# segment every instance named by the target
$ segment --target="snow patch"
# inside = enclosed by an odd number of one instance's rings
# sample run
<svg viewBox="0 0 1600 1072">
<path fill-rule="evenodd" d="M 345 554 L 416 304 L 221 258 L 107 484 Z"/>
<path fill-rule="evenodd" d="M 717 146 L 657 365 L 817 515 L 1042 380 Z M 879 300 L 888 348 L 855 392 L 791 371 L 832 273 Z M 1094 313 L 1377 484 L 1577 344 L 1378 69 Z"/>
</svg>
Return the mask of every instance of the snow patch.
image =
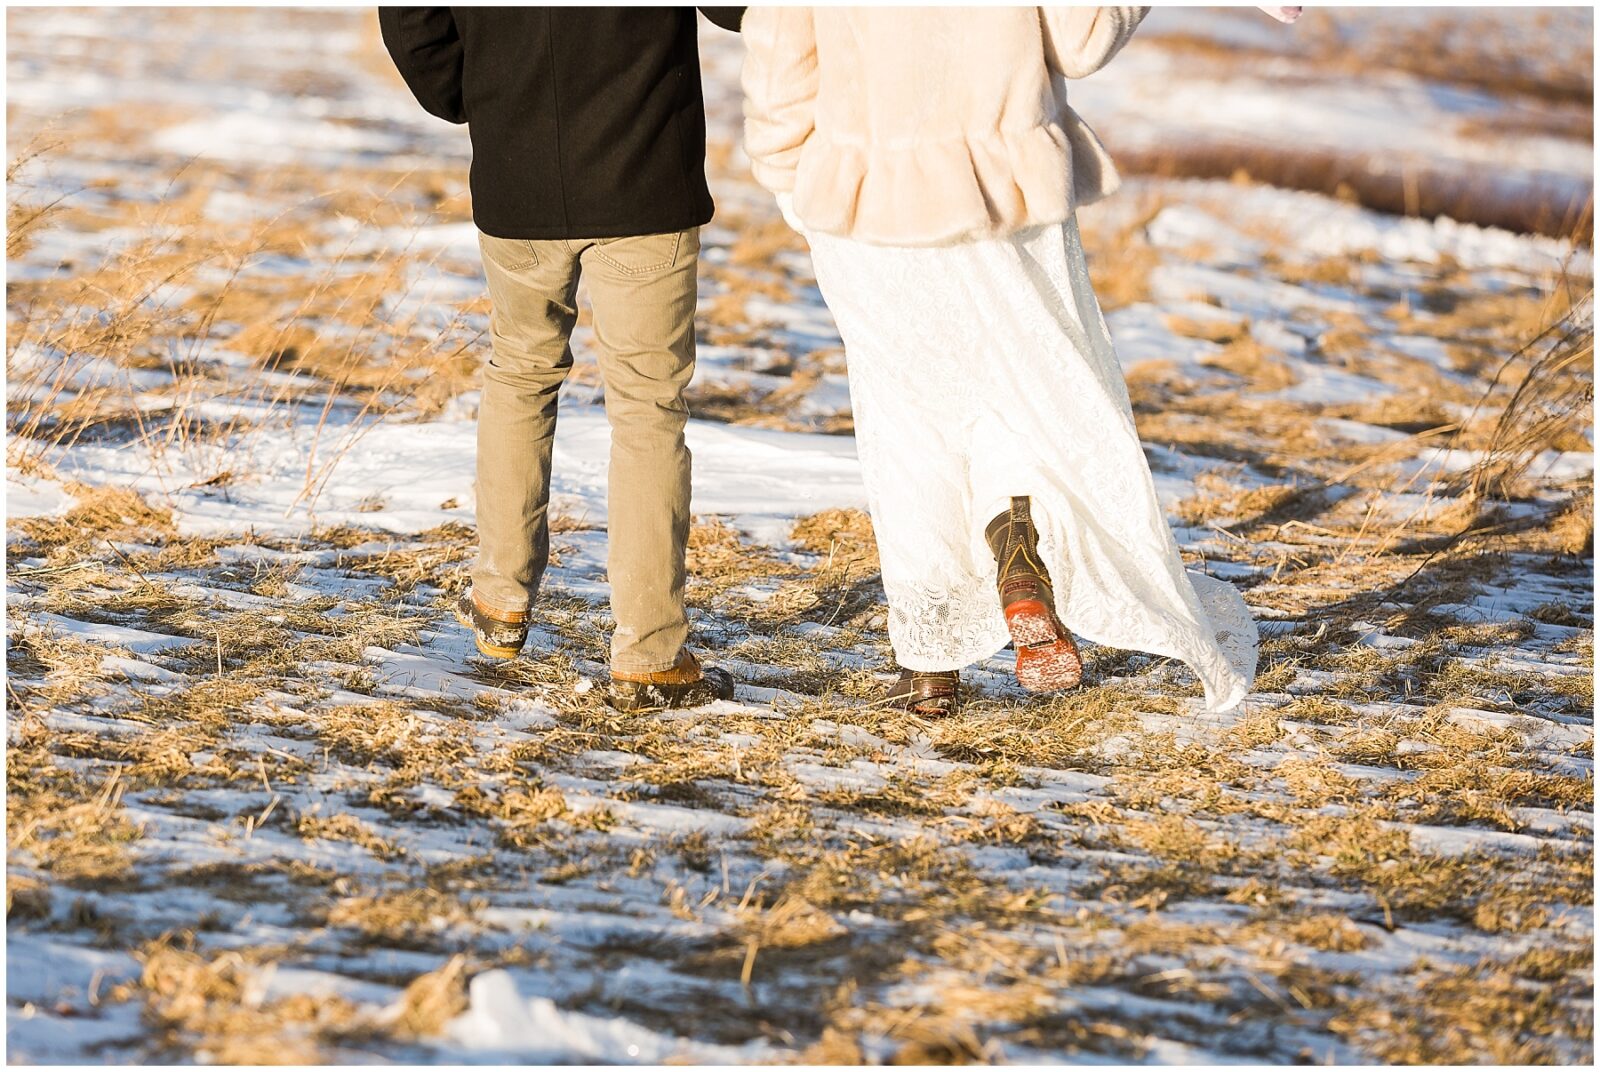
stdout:
<svg viewBox="0 0 1600 1072">
<path fill-rule="evenodd" d="M 663 1034 L 619 1017 L 602 1017 L 562 1009 L 545 997 L 522 998 L 510 973 L 497 969 L 475 976 L 469 985 L 469 1008 L 446 1026 L 446 1039 L 468 1051 L 496 1054 L 525 1063 L 558 1064 L 663 1064 L 667 1062 L 705 1064 L 741 1064 L 760 1059 L 765 1046 L 730 1047 L 694 1042 Z"/>
</svg>

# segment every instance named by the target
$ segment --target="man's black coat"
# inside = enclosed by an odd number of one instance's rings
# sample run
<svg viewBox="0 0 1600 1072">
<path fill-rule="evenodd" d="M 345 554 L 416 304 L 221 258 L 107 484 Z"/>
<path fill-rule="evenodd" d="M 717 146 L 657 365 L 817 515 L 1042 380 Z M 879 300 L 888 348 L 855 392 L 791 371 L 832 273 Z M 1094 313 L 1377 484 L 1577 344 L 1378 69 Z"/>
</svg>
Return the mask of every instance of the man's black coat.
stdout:
<svg viewBox="0 0 1600 1072">
<path fill-rule="evenodd" d="M 708 222 L 714 209 L 705 178 L 705 125 L 694 8 L 459 7 L 379 8 L 383 41 L 407 84 L 426 111 L 452 122 L 468 124 L 473 150 L 471 186 L 475 224 L 492 237 L 528 239 L 614 237 L 678 231 Z M 706 17 L 724 28 L 737 30 L 743 8 L 705 8 Z"/>
</svg>

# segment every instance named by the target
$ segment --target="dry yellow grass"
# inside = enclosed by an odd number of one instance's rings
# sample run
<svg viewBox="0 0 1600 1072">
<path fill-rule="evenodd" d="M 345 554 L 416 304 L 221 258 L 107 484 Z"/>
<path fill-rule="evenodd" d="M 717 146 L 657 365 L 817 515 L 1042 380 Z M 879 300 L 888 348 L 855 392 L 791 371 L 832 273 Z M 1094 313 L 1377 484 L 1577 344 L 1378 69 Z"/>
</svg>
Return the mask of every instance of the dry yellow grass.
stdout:
<svg viewBox="0 0 1600 1072">
<path fill-rule="evenodd" d="M 1169 331 L 1222 346 L 1214 384 L 1135 375 L 1131 390 L 1142 436 L 1207 468 L 1177 512 L 1187 524 L 1219 526 L 1205 556 L 1238 569 L 1252 606 L 1292 620 L 1266 638 L 1256 701 L 1235 719 L 1198 715 L 1193 679 L 1168 661 L 1094 648 L 1090 686 L 1062 697 L 1021 697 L 1001 669 L 971 672 L 972 700 L 955 718 L 924 724 L 875 704 L 888 658 L 876 542 L 865 513 L 830 509 L 795 522 L 795 556 L 751 544 L 727 519 L 699 519 L 689 548 L 696 643 L 780 699 L 667 717 L 617 716 L 598 700 L 609 625 L 585 536 L 556 541 L 551 587 L 535 612 L 543 647 L 508 665 L 479 662 L 446 611 L 476 537 L 460 524 L 391 539 L 352 524 L 289 539 L 184 536 L 162 495 L 82 485 L 68 514 L 12 525 L 13 628 L 8 635 L 8 928 L 140 955 L 142 978 L 105 997 L 141 1002 L 151 1050 L 167 1060 L 320 1062 L 416 1053 L 465 1008 L 468 977 L 501 963 L 575 981 L 562 1006 L 729 1044 L 764 1039 L 776 1059 L 829 1063 L 995 1061 L 1024 1054 L 1139 1061 L 1173 1038 L 1271 1060 L 1564 1061 L 1587 1054 L 1592 950 L 1573 939 L 1572 916 L 1592 905 L 1591 784 L 1569 761 L 1593 757 L 1570 725 L 1592 702 L 1592 639 L 1583 556 L 1592 553 L 1592 485 L 1530 481 L 1541 451 L 1585 450 L 1593 343 L 1576 317 L 1587 280 L 1495 284 L 1454 262 L 1430 267 L 1399 301 L 1363 289 L 1373 254 L 1318 258 L 1245 220 L 1231 221 L 1272 248 L 1260 276 L 1392 304 L 1376 315 L 1328 312 L 1307 340 L 1323 364 L 1391 386 L 1390 398 L 1321 406 L 1257 396 L 1295 382 L 1294 365 L 1241 315 L 1166 317 Z M 201 416 L 238 402 L 326 415 L 332 399 L 370 420 L 433 415 L 476 384 L 484 299 L 463 300 L 423 328 L 402 309 L 417 275 L 442 263 L 417 250 L 341 254 L 328 221 L 350 234 L 470 219 L 462 176 L 441 165 L 406 174 L 289 166 L 246 176 L 196 160 L 159 203 L 10 201 L 11 257 L 26 259 L 49 234 L 144 233 L 112 258 L 14 284 L 10 295 L 11 467 L 47 479 L 62 447 L 103 437 L 194 468 L 207 494 L 242 494 L 265 423 Z M 703 269 L 702 344 L 749 347 L 751 367 L 787 382 L 777 390 L 701 387 L 695 415 L 742 423 L 848 432 L 848 417 L 798 417 L 795 404 L 844 367 L 838 349 L 762 321 L 761 304 L 807 301 L 801 241 L 772 217 L 720 220 L 741 236 Z M 1144 226 L 1183 189 L 1156 184 L 1112 226 L 1084 217 L 1095 283 L 1107 311 L 1149 300 L 1159 266 L 1215 260 L 1210 249 L 1155 249 Z M 1396 468 L 1430 445 L 1485 452 L 1428 510 L 1396 515 Z M 388 1011 L 343 998 L 261 996 L 272 966 L 343 969 L 393 989 Z M 172 889 L 197 904 L 192 935 L 157 941 L 113 905 Z M 190 643 L 154 653 L 64 636 L 32 619 L 42 613 L 163 633 Z M 131 146 L 175 110 L 92 108 L 76 130 L 93 144 Z M 1535 574 L 1561 594 L 1511 620 L 1471 621 L 1459 607 Z M 252 927 L 241 907 L 302 929 L 305 947 L 225 949 L 217 930 Z M 1389 970 L 1414 926 L 1483 960 Z M 246 225 L 207 215 L 218 191 L 294 208 Z M 305 495 L 361 440 L 323 423 Z M 1331 442 L 1316 416 L 1401 430 L 1400 443 Z M 223 566 L 225 544 L 315 556 L 319 565 Z M 416 685 L 383 661 L 400 648 L 453 676 L 449 688 Z M 488 905 L 548 920 L 521 953 Z M 172 861 L 173 831 L 250 863 Z M 1399 333 L 1440 341 L 1444 365 L 1404 357 L 1383 340 Z M 1159 1000 L 1079 1009 L 1061 1000 L 1089 989 Z M 368 19 L 356 61 L 393 78 Z M 1374 624 L 1418 645 L 1381 651 L 1358 643 Z M 1537 494 L 1534 519 L 1514 525 L 1499 501 Z M 159 404 L 133 411 L 128 384 L 144 373 Z M 1463 857 L 1433 851 L 1430 826 L 1466 842 Z M 385 521 L 395 499 L 371 496 L 359 521 Z M 268 612 L 228 607 L 218 590 L 267 600 Z M 1516 721 L 1488 727 L 1454 720 L 1463 708 Z M 279 276 L 251 269 L 267 256 L 303 264 Z M 278 72 L 288 85 L 315 90 L 317 71 Z M 216 347 L 248 359 L 222 369 L 204 359 Z M 594 527 L 585 517 L 561 517 L 558 535 Z M 607 990 L 623 966 L 639 992 Z M 596 942 L 568 941 L 574 918 Z"/>
<path fill-rule="evenodd" d="M 337 995 L 295 995 L 263 1001 L 260 988 L 271 966 L 270 951 L 224 952 L 209 958 L 166 938 L 147 945 L 138 955 L 143 967 L 138 992 L 144 998 L 147 1017 L 160 1036 L 166 1052 L 191 1052 L 222 1064 L 301 1064 L 329 1062 L 337 1043 L 372 1033 L 366 1017 L 354 1004 Z"/>
<path fill-rule="evenodd" d="M 798 546 L 813 553 L 828 556 L 828 563 L 854 564 L 870 572 L 877 569 L 877 545 L 870 518 L 864 511 L 851 508 L 834 508 L 801 518 L 793 524 L 792 537 Z"/>
<path fill-rule="evenodd" d="M 467 957 L 457 954 L 449 959 L 443 966 L 420 976 L 408 985 L 401 997 L 393 1031 L 402 1039 L 423 1039 L 438 1036 L 448 1022 L 467 1007 L 466 983 Z"/>
</svg>

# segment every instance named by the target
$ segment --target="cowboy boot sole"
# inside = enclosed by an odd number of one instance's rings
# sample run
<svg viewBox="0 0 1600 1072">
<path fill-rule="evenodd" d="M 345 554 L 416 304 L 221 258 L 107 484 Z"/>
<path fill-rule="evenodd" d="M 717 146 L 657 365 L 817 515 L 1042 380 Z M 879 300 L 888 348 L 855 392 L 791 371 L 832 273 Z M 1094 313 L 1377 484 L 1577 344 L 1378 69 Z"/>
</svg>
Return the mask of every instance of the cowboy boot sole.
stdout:
<svg viewBox="0 0 1600 1072">
<path fill-rule="evenodd" d="M 1016 653 L 1016 678 L 1024 688 L 1037 693 L 1075 688 L 1082 681 L 1082 659 L 1074 642 L 1059 626 L 1053 613 L 1044 603 L 1030 598 L 1013 602 L 1005 608 L 1005 617 Z"/>
</svg>

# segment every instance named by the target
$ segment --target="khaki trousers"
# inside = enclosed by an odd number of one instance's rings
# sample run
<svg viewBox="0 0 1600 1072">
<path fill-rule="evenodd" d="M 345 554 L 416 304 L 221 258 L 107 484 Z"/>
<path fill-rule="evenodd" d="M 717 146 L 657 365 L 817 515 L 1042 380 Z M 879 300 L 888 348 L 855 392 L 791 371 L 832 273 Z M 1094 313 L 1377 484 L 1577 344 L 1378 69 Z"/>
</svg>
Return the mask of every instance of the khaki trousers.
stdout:
<svg viewBox="0 0 1600 1072">
<path fill-rule="evenodd" d="M 689 517 L 691 457 L 683 435 L 688 411 L 682 394 L 694 371 L 698 228 L 676 233 L 594 240 L 518 240 L 479 235 L 491 300 L 492 357 L 486 371 L 478 424 L 476 512 L 481 550 L 471 573 L 475 595 L 486 609 L 522 612 L 536 596 L 549 556 L 548 508 L 558 392 L 573 364 L 569 341 L 577 317 L 576 294 L 580 276 L 587 281 L 612 439 L 608 491 L 608 570 L 616 628 L 612 641 L 612 669 L 636 674 L 673 667 L 689 633 L 683 598 Z"/>
</svg>

